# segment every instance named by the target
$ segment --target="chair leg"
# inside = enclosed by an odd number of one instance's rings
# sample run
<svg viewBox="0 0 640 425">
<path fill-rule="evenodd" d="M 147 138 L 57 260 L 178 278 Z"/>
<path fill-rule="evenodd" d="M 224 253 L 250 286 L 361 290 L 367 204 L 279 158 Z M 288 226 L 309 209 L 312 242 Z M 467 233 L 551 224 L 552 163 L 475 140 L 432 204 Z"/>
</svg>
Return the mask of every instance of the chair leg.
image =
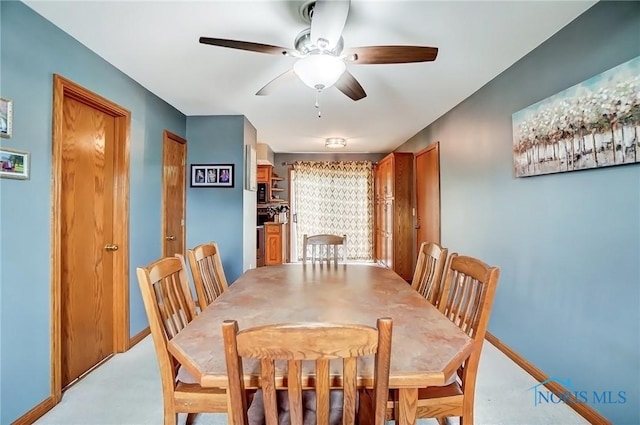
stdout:
<svg viewBox="0 0 640 425">
<path fill-rule="evenodd" d="M 186 418 L 185 425 L 191 425 L 195 420 L 197 413 L 188 413 Z"/>
<path fill-rule="evenodd" d="M 178 423 L 178 413 L 174 411 L 171 409 L 165 408 L 164 411 L 164 425 L 177 425 Z"/>
<path fill-rule="evenodd" d="M 448 423 L 447 418 L 445 417 L 438 417 L 437 420 L 439 425 L 447 425 Z"/>
<path fill-rule="evenodd" d="M 469 414 L 461 416 L 459 424 L 462 425 L 472 425 L 474 424 L 473 420 L 473 412 L 469 413 Z"/>
</svg>

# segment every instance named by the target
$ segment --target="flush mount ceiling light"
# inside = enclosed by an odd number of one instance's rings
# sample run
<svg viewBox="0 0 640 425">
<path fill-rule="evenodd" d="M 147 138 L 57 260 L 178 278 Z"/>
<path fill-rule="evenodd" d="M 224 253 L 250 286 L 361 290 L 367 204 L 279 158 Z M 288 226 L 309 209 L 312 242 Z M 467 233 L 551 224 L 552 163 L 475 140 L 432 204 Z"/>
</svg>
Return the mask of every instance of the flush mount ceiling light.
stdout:
<svg viewBox="0 0 640 425">
<path fill-rule="evenodd" d="M 321 91 L 334 85 L 342 75 L 346 69 L 346 63 L 338 57 L 327 54 L 311 54 L 311 55 L 298 59 L 295 63 L 293 68 L 295 73 L 306 85 L 318 91 Z"/>
<path fill-rule="evenodd" d="M 330 148 L 342 148 L 346 146 L 346 138 L 334 137 L 332 138 L 327 138 L 325 141 L 325 147 Z"/>
</svg>

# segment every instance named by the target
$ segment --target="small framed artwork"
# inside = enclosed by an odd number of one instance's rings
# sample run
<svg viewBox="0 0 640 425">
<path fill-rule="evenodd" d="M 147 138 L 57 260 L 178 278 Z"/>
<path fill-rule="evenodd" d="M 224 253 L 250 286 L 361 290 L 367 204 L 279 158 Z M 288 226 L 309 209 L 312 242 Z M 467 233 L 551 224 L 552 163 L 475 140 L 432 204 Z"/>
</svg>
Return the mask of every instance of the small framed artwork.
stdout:
<svg viewBox="0 0 640 425">
<path fill-rule="evenodd" d="M 0 177 L 4 178 L 21 179 L 29 179 L 30 168 L 29 157 L 29 153 L 27 152 L 8 149 L 4 148 L 0 148 L 0 163 L 1 167 L 0 172 Z"/>
<path fill-rule="evenodd" d="M 250 145 L 246 145 L 245 172 L 245 189 L 251 191 L 257 191 L 257 156 L 255 147 Z"/>
<path fill-rule="evenodd" d="M 0 97 L 0 137 L 10 138 L 12 134 L 12 129 L 13 101 Z"/>
<path fill-rule="evenodd" d="M 234 164 L 191 164 L 191 174 L 190 187 L 225 187 L 229 188 L 234 186 L 235 175 L 234 174 Z"/>
</svg>

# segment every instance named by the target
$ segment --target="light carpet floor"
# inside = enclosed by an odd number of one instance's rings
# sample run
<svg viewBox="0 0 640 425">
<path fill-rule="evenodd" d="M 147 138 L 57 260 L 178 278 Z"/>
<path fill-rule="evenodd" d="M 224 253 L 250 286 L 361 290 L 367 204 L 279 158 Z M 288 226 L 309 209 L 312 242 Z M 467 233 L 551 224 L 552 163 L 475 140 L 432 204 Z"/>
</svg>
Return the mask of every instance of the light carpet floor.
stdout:
<svg viewBox="0 0 640 425">
<path fill-rule="evenodd" d="M 116 355 L 89 374 L 65 392 L 61 402 L 35 423 L 41 425 L 159 425 L 163 422 L 161 386 L 158 367 L 150 335 L 126 353 Z M 489 343 L 485 342 L 478 374 L 475 405 L 475 424 L 480 425 L 562 425 L 589 424 L 584 419 L 564 404 L 541 404 L 534 406 L 531 388 L 538 382 Z M 227 423 L 226 414 L 199 414 L 194 422 L 198 425 L 223 425 Z M 434 419 L 419 420 L 420 425 L 438 424 Z M 184 424 L 185 416 L 180 414 L 179 424 Z"/>
</svg>

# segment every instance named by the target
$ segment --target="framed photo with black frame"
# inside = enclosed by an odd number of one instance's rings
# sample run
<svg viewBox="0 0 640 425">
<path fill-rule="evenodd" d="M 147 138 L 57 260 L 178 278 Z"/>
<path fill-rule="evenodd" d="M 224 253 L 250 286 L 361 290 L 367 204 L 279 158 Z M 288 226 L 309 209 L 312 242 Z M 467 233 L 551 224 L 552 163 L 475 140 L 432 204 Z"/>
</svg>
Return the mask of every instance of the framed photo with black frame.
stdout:
<svg viewBox="0 0 640 425">
<path fill-rule="evenodd" d="M 235 174 L 234 173 L 234 164 L 191 164 L 190 181 L 190 187 L 214 187 L 229 188 L 234 187 Z"/>
</svg>

